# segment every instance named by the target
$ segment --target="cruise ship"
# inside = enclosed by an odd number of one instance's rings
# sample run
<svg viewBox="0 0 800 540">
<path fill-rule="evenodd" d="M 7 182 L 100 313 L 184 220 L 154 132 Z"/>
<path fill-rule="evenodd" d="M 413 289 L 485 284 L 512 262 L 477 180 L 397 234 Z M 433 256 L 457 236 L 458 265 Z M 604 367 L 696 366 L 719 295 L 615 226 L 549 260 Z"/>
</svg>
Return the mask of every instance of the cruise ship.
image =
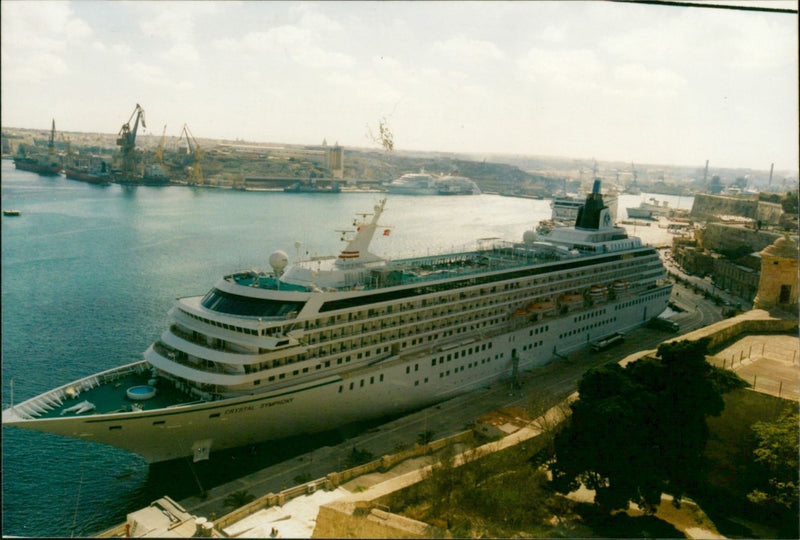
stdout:
<svg viewBox="0 0 800 540">
<path fill-rule="evenodd" d="M 481 193 L 479 188 L 475 182 L 468 178 L 455 175 L 436 177 L 422 171 L 418 173 L 407 173 L 387 184 L 387 192 L 391 194 L 412 195 L 476 195 Z"/>
<path fill-rule="evenodd" d="M 510 380 L 522 371 L 540 366 L 610 336 L 636 328 L 665 310 L 672 286 L 656 251 L 614 225 L 596 183 L 572 227 L 557 227 L 542 237 L 528 230 L 520 241 L 478 240 L 473 250 L 393 260 L 370 252 L 372 241 L 390 233 L 380 222 L 387 200 L 378 201 L 372 212 L 358 215 L 351 230 L 341 233 L 345 246 L 337 256 L 290 262 L 282 250 L 269 255 L 270 271 L 243 270 L 221 277 L 206 295 L 176 298 L 165 331 L 144 353 L 140 361 L 80 379 L 4 409 L 2 424 L 68 436 L 127 449 L 152 463 L 184 457 L 206 460 L 213 451 L 329 429 L 355 421 L 410 411 L 501 380 Z"/>
<path fill-rule="evenodd" d="M 418 173 L 407 173 L 387 184 L 387 192 L 390 194 L 413 195 L 437 195 L 438 191 L 436 185 L 436 179 L 431 175 L 422 171 Z"/>
<path fill-rule="evenodd" d="M 630 207 L 626 209 L 628 217 L 632 219 L 651 219 L 663 215 L 668 215 L 671 210 L 668 201 L 663 201 L 660 203 L 654 198 L 650 198 L 650 202 L 641 202 L 638 207 Z"/>
<path fill-rule="evenodd" d="M 550 204 L 552 210 L 551 217 L 548 223 L 544 224 L 546 228 L 551 228 L 555 226 L 561 226 L 574 224 L 579 212 L 584 207 L 584 199 L 576 195 L 572 196 L 567 194 L 563 194 L 558 196 L 554 196 Z M 610 213 L 612 224 L 617 222 L 617 217 L 618 197 L 616 192 L 603 194 L 603 200 Z"/>
</svg>

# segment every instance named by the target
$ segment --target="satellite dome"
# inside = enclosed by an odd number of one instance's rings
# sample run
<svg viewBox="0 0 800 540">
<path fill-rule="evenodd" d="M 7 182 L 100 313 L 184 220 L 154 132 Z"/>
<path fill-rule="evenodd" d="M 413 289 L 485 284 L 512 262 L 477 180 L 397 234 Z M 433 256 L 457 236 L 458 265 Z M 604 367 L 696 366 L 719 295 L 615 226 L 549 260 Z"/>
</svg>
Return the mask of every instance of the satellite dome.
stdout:
<svg viewBox="0 0 800 540">
<path fill-rule="evenodd" d="M 269 263 L 273 270 L 277 274 L 281 274 L 284 269 L 288 263 L 288 256 L 285 252 L 278 250 L 269 255 Z"/>
<path fill-rule="evenodd" d="M 526 230 L 523 234 L 523 242 L 527 244 L 531 244 L 535 241 L 536 237 L 536 232 L 532 230 Z"/>
</svg>

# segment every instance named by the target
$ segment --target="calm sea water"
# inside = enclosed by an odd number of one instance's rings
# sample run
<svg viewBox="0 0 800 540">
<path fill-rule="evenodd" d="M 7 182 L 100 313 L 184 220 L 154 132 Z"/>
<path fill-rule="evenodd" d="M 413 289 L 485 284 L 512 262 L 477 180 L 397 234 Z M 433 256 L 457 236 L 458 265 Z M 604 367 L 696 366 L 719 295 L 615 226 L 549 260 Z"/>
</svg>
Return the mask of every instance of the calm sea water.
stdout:
<svg viewBox="0 0 800 540">
<path fill-rule="evenodd" d="M 356 212 L 370 211 L 380 194 L 293 194 L 166 187 L 95 186 L 58 177 L 47 178 L 14 169 L 10 160 L 2 161 L 2 208 L 21 210 L 21 217 L 2 217 L 2 404 L 6 408 L 13 398 L 17 402 L 86 375 L 137 360 L 162 331 L 174 297 L 205 293 L 223 273 L 248 268 L 267 269 L 269 253 L 282 248 L 292 259 L 298 254 L 334 254 L 343 246 L 335 229 L 349 228 Z M 285 457 L 303 447 L 295 443 L 261 447 L 258 458 L 228 456 L 202 463 L 190 470 L 188 465 L 150 468 L 140 457 L 114 448 L 25 430 L 3 428 L 3 471 L 2 534 L 26 536 L 81 536 L 124 522 L 125 515 L 166 494 L 179 500 L 198 491 L 198 482 L 206 488 Z M 392 228 L 389 237 L 376 236 L 371 250 L 387 256 L 419 255 L 468 246 L 478 238 L 520 239 L 523 232 L 550 215 L 549 202 L 482 195 L 470 197 L 389 197 L 381 222 Z M 621 197 L 620 208 L 638 205 L 642 197 Z M 690 207 L 691 199 L 668 198 L 672 206 Z"/>
</svg>

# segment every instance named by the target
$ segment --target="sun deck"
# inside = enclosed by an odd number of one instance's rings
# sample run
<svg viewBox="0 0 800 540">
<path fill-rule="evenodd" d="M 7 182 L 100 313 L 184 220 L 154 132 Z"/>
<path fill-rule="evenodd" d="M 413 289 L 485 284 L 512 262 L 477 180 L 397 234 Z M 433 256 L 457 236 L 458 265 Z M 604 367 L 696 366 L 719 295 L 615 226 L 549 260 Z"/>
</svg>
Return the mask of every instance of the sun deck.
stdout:
<svg viewBox="0 0 800 540">
<path fill-rule="evenodd" d="M 415 284 L 454 277 L 464 277 L 490 271 L 510 269 L 559 260 L 568 255 L 555 250 L 535 248 L 518 244 L 504 243 L 488 249 L 387 261 L 385 265 L 370 267 L 370 279 L 358 284 L 349 283 L 334 289 L 342 291 L 354 289 L 374 290 L 391 286 Z M 227 280 L 239 285 L 269 290 L 296 291 L 305 292 L 309 291 L 309 287 L 280 282 L 272 275 L 262 272 L 246 271 L 225 276 Z"/>
<path fill-rule="evenodd" d="M 159 377 L 154 385 L 156 392 L 152 398 L 135 400 L 128 397 L 128 389 L 138 386 L 148 386 L 152 381 L 152 375 L 145 362 L 103 373 L 65 386 L 21 403 L 13 407 L 13 412 L 23 419 L 36 419 L 67 418 L 74 416 L 146 411 L 196 402 L 199 398 L 176 388 L 170 381 Z"/>
</svg>

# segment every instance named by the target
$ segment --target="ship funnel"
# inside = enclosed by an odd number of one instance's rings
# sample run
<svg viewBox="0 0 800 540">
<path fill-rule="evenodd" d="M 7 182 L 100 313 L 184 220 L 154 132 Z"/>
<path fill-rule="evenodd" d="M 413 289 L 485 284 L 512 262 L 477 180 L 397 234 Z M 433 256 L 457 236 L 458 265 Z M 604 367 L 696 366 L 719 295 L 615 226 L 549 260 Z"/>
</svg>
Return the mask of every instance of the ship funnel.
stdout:
<svg viewBox="0 0 800 540">
<path fill-rule="evenodd" d="M 610 214 L 607 207 L 603 203 L 602 195 L 600 191 L 601 180 L 597 178 L 594 182 L 592 193 L 587 196 L 584 206 L 579 209 L 577 218 L 575 224 L 575 228 L 596 230 L 611 226 L 610 219 Z"/>
</svg>

